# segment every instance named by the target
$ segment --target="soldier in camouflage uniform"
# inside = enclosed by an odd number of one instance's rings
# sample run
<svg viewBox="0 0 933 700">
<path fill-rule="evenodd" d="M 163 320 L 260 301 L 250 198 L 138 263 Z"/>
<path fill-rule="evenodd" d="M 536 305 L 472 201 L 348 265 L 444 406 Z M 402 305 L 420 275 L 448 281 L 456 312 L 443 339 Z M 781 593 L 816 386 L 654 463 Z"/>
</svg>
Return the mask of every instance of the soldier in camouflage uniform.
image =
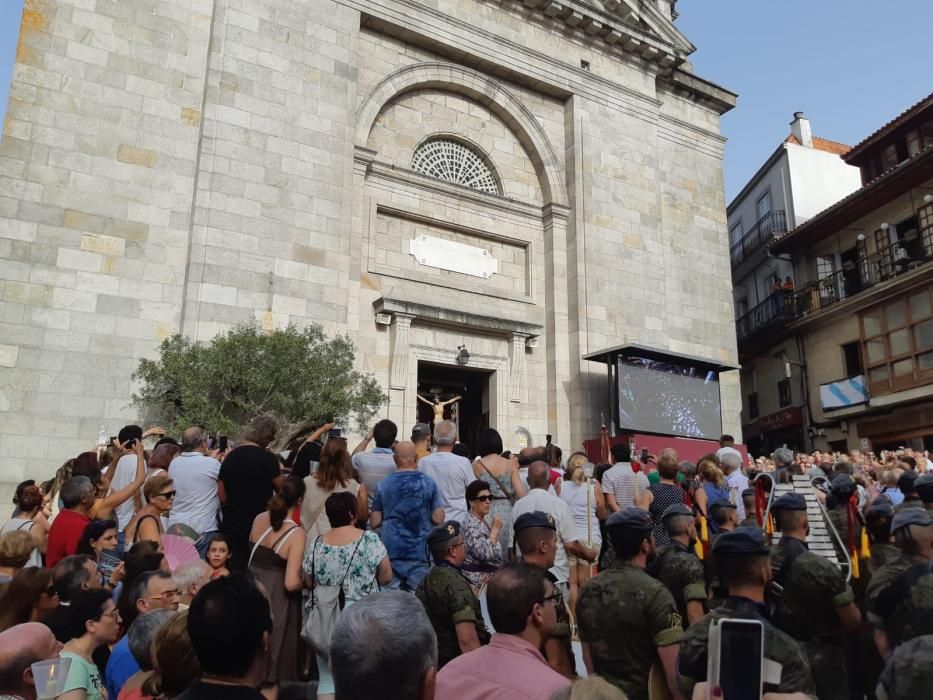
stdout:
<svg viewBox="0 0 933 700">
<path fill-rule="evenodd" d="M 702 563 L 696 555 L 693 548 L 696 543 L 696 533 L 694 517 L 691 509 L 683 504 L 673 504 L 665 510 L 662 516 L 662 523 L 670 537 L 672 543 L 662 547 L 658 552 L 657 559 L 649 568 L 649 572 L 666 586 L 673 596 L 685 628 L 705 615 L 705 605 L 707 601 L 705 574 Z"/>
<path fill-rule="evenodd" d="M 913 638 L 933 633 L 933 549 L 933 517 L 923 508 L 907 508 L 896 513 L 893 518 L 891 528 L 897 543 L 905 556 L 879 569 L 874 575 L 868 590 L 868 617 L 876 629 L 875 637 L 880 654 L 885 657 L 898 645 Z"/>
<path fill-rule="evenodd" d="M 549 664 L 554 670 L 571 679 L 576 677 L 575 658 L 572 647 L 572 627 L 569 609 L 556 583 L 556 578 L 549 570 L 554 564 L 557 548 L 557 525 L 552 515 L 541 511 L 533 511 L 519 516 L 514 523 L 515 541 L 525 564 L 537 566 L 543 569 L 547 578 L 555 585 L 556 624 L 544 646 L 543 652 Z"/>
<path fill-rule="evenodd" d="M 927 473 L 918 477 L 914 483 L 914 487 L 919 498 L 927 510 L 933 510 L 933 473 Z"/>
<path fill-rule="evenodd" d="M 688 628 L 681 643 L 678 667 L 680 690 L 689 699 L 697 683 L 706 681 L 710 625 L 712 621 L 731 618 L 758 620 L 764 625 L 764 692 L 793 693 L 797 692 L 816 697 L 809 663 L 797 642 L 769 622 L 767 609 L 764 602 L 765 589 L 771 577 L 768 546 L 761 528 L 741 528 L 734 531 L 721 534 L 714 545 L 713 552 L 723 580 L 729 591 L 729 596 L 720 607 L 713 610 L 697 623 Z"/>
<path fill-rule="evenodd" d="M 682 623 L 671 594 L 660 582 L 650 577 L 644 570 L 648 559 L 654 550 L 653 523 L 647 511 L 632 507 L 626 507 L 611 515 L 606 523 L 606 533 L 611 540 L 617 557 L 610 568 L 588 581 L 581 591 L 577 606 L 577 617 L 584 654 L 590 673 L 599 675 L 626 693 L 630 700 L 648 700 L 650 667 L 659 659 L 669 686 L 676 690 L 676 665 L 678 644 L 683 634 Z"/>
<path fill-rule="evenodd" d="M 916 489 L 916 481 L 920 478 L 916 472 L 907 470 L 899 478 L 897 482 L 898 489 L 904 496 L 904 500 L 895 509 L 896 512 L 908 508 L 923 508 L 924 506 Z"/>
<path fill-rule="evenodd" d="M 755 502 L 756 494 L 755 488 L 749 488 L 742 491 L 741 496 L 745 509 L 746 517 L 738 523 L 738 527 L 760 527 L 757 519 Z"/>
<path fill-rule="evenodd" d="M 711 521 L 719 531 L 715 534 L 710 535 L 710 547 L 714 546 L 717 538 L 721 532 L 733 531 L 738 527 L 737 507 L 730 501 L 723 499 L 718 499 L 709 505 L 709 510 Z M 720 606 L 728 594 L 724 585 L 720 580 L 714 556 L 711 552 L 704 562 L 707 585 L 710 595 L 708 606 L 711 609 Z"/>
<path fill-rule="evenodd" d="M 842 541 L 844 548 L 848 549 L 849 543 L 853 542 L 857 546 L 860 541 L 861 533 L 861 525 L 856 517 L 853 523 L 854 528 L 851 541 L 849 535 L 849 522 L 850 518 L 849 507 L 850 500 L 857 494 L 857 484 L 849 474 L 842 473 L 835 476 L 831 482 L 831 491 L 826 503 L 830 520 Z M 840 556 L 844 556 L 844 552 L 839 552 Z M 838 547 L 839 543 L 833 543 Z"/>
<path fill-rule="evenodd" d="M 895 651 L 883 672 L 875 692 L 878 700 L 916 700 L 933 698 L 933 666 L 930 662 L 933 657 L 933 635 L 925 635 L 906 642 Z"/>
<path fill-rule="evenodd" d="M 489 642 L 490 635 L 484 624 L 481 609 L 469 583 L 459 569 L 464 560 L 465 550 L 459 521 L 448 521 L 431 531 L 426 542 L 436 564 L 418 585 L 416 595 L 424 606 L 437 636 L 438 656 L 438 668 L 460 655 Z"/>
<path fill-rule="evenodd" d="M 772 547 L 770 556 L 774 582 L 784 589 L 776 595 L 772 620 L 775 625 L 798 641 L 810 662 L 818 697 L 822 700 L 849 700 L 849 675 L 846 671 L 845 635 L 853 635 L 859 630 L 861 614 L 854 602 L 854 594 L 837 565 L 824 557 L 809 551 L 806 540 L 809 529 L 806 501 L 801 494 L 792 493 L 781 496 L 772 505 L 778 527 L 782 533 L 780 541 Z"/>
</svg>

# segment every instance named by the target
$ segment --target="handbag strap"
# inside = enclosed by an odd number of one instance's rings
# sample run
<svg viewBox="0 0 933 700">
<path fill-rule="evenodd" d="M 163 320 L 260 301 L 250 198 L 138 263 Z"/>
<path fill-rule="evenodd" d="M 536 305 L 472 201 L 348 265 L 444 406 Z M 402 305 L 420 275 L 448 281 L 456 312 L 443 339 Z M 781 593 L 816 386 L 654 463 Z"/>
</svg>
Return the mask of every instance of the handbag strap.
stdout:
<svg viewBox="0 0 933 700">
<path fill-rule="evenodd" d="M 480 458 L 476 461 L 478 461 L 483 469 L 496 485 L 506 496 L 510 503 L 514 505 L 515 501 L 513 495 L 507 489 L 503 488 L 494 475 L 490 471 L 485 464 L 482 458 Z"/>
<path fill-rule="evenodd" d="M 348 562 L 348 565 L 344 575 L 340 583 L 340 588 L 343 589 L 344 582 L 349 574 L 352 562 L 366 533 L 364 531 L 360 538 L 356 541 L 356 545 L 350 558 Z"/>
<path fill-rule="evenodd" d="M 297 525 L 293 524 L 293 526 L 285 531 L 285 532 L 276 539 L 272 546 L 272 551 L 277 554 L 288 538 L 297 528 Z"/>
<path fill-rule="evenodd" d="M 247 569 L 251 564 L 252 560 L 257 549 L 264 538 L 274 529 L 270 526 L 257 540 L 254 545 L 251 551 L 250 556 L 248 560 Z"/>
</svg>

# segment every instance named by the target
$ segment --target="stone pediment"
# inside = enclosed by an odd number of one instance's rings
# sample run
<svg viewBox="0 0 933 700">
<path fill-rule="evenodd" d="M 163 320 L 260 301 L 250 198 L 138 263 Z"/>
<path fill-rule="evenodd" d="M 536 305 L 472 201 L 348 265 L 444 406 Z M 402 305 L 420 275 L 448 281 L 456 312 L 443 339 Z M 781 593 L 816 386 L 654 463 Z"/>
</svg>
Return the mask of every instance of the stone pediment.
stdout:
<svg viewBox="0 0 933 700">
<path fill-rule="evenodd" d="M 695 47 L 675 26 L 672 20 L 649 2 L 642 0 L 520 0 L 525 7 L 542 13 L 553 21 L 564 23 L 571 31 L 579 31 L 595 40 L 621 48 L 624 52 L 639 54 L 645 59 L 667 69 L 683 62 L 686 56 L 695 51 Z"/>
</svg>

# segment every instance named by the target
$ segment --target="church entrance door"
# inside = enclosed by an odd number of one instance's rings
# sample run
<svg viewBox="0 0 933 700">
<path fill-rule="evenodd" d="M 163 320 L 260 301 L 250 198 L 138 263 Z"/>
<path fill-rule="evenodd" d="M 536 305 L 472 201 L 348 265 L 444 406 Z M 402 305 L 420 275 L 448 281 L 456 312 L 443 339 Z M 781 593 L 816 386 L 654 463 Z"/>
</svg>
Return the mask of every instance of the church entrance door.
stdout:
<svg viewBox="0 0 933 700">
<path fill-rule="evenodd" d="M 425 422 L 433 428 L 436 413 L 442 410 L 444 419 L 454 421 L 458 427 L 459 440 L 469 446 L 473 457 L 479 432 L 489 426 L 490 382 L 492 371 L 423 362 L 419 362 L 416 406 L 418 422 Z M 439 404 L 448 404 L 439 409 Z"/>
</svg>

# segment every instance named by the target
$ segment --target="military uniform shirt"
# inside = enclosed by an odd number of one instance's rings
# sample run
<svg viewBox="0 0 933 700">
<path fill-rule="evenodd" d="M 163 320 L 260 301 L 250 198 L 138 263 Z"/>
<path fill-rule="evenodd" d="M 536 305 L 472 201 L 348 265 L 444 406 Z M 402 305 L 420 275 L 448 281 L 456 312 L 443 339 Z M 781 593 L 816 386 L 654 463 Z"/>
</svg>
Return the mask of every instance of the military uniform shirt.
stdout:
<svg viewBox="0 0 933 700">
<path fill-rule="evenodd" d="M 651 573 L 672 593 L 684 626 L 689 625 L 686 613 L 686 604 L 691 601 L 700 601 L 705 604 L 707 600 L 705 574 L 702 563 L 685 544 L 675 541 L 659 550 L 658 555 Z"/>
<path fill-rule="evenodd" d="M 914 566 L 931 566 L 927 561 L 918 562 L 905 560 L 882 568 L 876 578 L 881 578 L 884 574 L 883 587 L 873 588 L 874 595 L 870 601 L 869 615 L 872 623 L 885 631 L 892 647 L 920 636 L 933 634 L 933 572 L 924 574 L 914 581 L 910 587 L 897 602 L 893 611 L 881 611 L 878 598 L 905 573 Z"/>
<path fill-rule="evenodd" d="M 896 545 L 889 543 L 877 543 L 871 545 L 871 556 L 863 565 L 862 575 L 860 583 L 864 587 L 863 592 L 868 590 L 871 581 L 875 574 L 884 566 L 902 557 L 901 551 Z"/>
<path fill-rule="evenodd" d="M 765 692 L 793 693 L 800 692 L 816 698 L 810 667 L 799 645 L 793 638 L 776 628 L 768 621 L 762 605 L 745 598 L 729 597 L 722 605 L 688 628 L 681 643 L 678 664 L 678 679 L 681 690 L 687 698 L 691 698 L 695 684 L 706 680 L 709 637 L 709 629 L 713 620 L 732 618 L 760 620 L 764 625 L 764 658 L 780 667 L 780 681 L 776 683 L 765 682 L 764 687 Z"/>
<path fill-rule="evenodd" d="M 581 642 L 589 645 L 594 672 L 625 692 L 630 700 L 647 700 L 650 668 L 657 658 L 657 648 L 677 643 L 683 636 L 682 621 L 670 592 L 658 581 L 639 568 L 626 561 L 616 561 L 611 568 L 599 574 L 584 585 L 577 603 L 577 617 Z"/>
<path fill-rule="evenodd" d="M 474 622 L 480 644 L 487 644 L 491 636 L 485 627 L 479 603 L 466 579 L 456 568 L 446 565 L 437 565 L 423 578 L 417 589 L 416 594 L 426 611 L 437 636 L 438 656 L 438 668 L 460 655 L 460 648 L 455 625 L 461 622 Z"/>
<path fill-rule="evenodd" d="M 903 573 L 907 571 L 914 562 L 908 558 L 903 556 L 883 566 L 874 573 L 866 591 L 867 615 L 869 622 L 877 628 L 883 628 L 884 622 L 881 616 L 876 609 L 878 597 Z"/>
<path fill-rule="evenodd" d="M 821 637 L 835 637 L 841 634 L 839 619 L 835 610 L 854 601 L 854 594 L 838 567 L 826 558 L 806 550 L 792 562 L 783 583 L 784 592 L 773 616 L 774 624 L 798 640 L 805 641 Z M 783 564 L 784 557 L 790 547 L 797 545 L 807 547 L 799 540 L 792 542 L 790 538 L 783 538 L 771 551 L 772 570 L 776 576 Z"/>
</svg>

